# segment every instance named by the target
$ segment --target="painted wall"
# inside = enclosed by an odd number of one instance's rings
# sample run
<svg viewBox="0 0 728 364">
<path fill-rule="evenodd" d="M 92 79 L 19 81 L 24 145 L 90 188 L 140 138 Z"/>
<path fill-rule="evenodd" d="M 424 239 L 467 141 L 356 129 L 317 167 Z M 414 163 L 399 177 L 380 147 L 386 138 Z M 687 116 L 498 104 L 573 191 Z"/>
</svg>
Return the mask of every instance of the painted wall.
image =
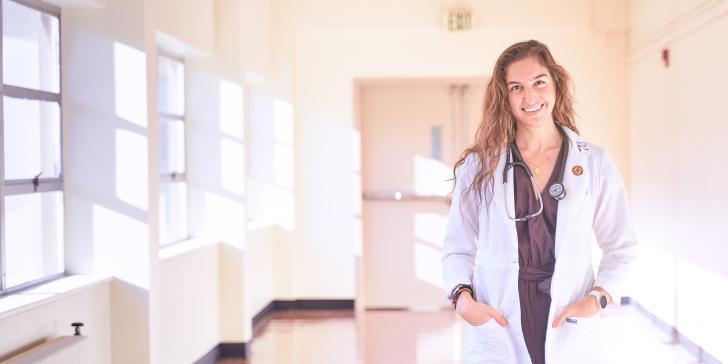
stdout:
<svg viewBox="0 0 728 364">
<path fill-rule="evenodd" d="M 161 261 L 161 295 L 160 328 L 160 363 L 181 363 L 194 361 L 216 346 L 220 341 L 220 330 L 221 320 L 219 307 L 220 295 L 218 280 L 219 261 L 217 244 L 211 244 L 194 250 L 167 257 Z"/>
<path fill-rule="evenodd" d="M 253 125 L 274 125 L 275 113 L 272 93 L 265 77 L 268 60 L 266 48 L 268 42 L 266 2 L 223 0 L 215 3 L 215 52 L 208 56 L 190 52 L 185 53 L 187 81 L 188 174 L 191 233 L 199 245 L 193 243 L 178 256 L 162 258 L 161 278 L 162 294 L 162 308 L 171 305 L 187 292 L 206 292 L 208 302 L 192 297 L 182 305 L 188 309 L 164 313 L 161 328 L 163 358 L 175 361 L 194 361 L 218 342 L 248 342 L 252 336 L 251 318 L 274 298 L 273 248 L 278 240 L 268 209 L 276 204 L 277 193 L 266 185 L 256 184 L 253 164 L 273 151 L 257 149 L 253 140 L 259 137 Z M 200 352 L 203 345 L 191 345 L 181 351 L 177 346 L 178 340 L 201 340 L 209 346 Z M 165 322 L 184 321 L 191 314 L 184 334 Z M 209 279 L 188 279 L 181 283 L 178 277 L 185 277 L 192 271 Z M 264 166 L 267 171 L 276 171 L 276 163 Z M 264 207 L 265 212 L 258 208 L 248 208 L 252 204 Z M 216 288 L 216 294 L 210 290 L 211 284 Z"/>
<path fill-rule="evenodd" d="M 497 56 L 509 44 L 534 37 L 548 44 L 559 61 L 572 73 L 576 86 L 577 111 L 582 132 L 587 138 L 608 148 L 616 160 L 625 178 L 629 180 L 629 145 L 624 137 L 628 126 L 627 61 L 626 2 L 576 2 L 562 1 L 545 3 L 525 2 L 468 2 L 476 16 L 474 31 L 455 35 L 442 31 L 440 23 L 442 12 L 454 3 L 444 1 L 425 5 L 417 1 L 394 2 L 376 1 L 363 4 L 352 1 L 337 2 L 313 1 L 303 4 L 294 1 L 278 0 L 273 5 L 273 16 L 276 20 L 274 54 L 289 58 L 275 61 L 274 73 L 283 85 L 290 73 L 296 126 L 296 209 L 294 294 L 299 297 L 326 298 L 351 298 L 355 296 L 355 256 L 360 238 L 355 217 L 359 192 L 353 170 L 359 157 L 351 145 L 357 145 L 353 84 L 357 78 L 416 77 L 487 77 Z M 286 53 L 286 34 L 293 39 L 290 53 Z"/>
<path fill-rule="evenodd" d="M 168 36 L 179 41 L 177 51 L 184 49 L 193 49 L 204 54 L 212 54 L 214 50 L 215 12 L 214 8 L 216 1 L 185 0 L 147 0 L 150 7 L 150 16 L 156 32 L 163 33 L 162 39 Z"/>
<path fill-rule="evenodd" d="M 668 7 L 656 0 L 571 2 L 472 2 L 475 30 L 457 35 L 441 31 L 441 13 L 455 2 L 377 1 L 362 4 L 352 1 L 232 0 L 168 6 L 148 0 L 106 0 L 101 8 L 68 8 L 63 10 L 63 75 L 64 151 L 68 270 L 74 273 L 107 272 L 117 279 L 82 298 L 63 298 L 34 312 L 1 320 L 2 332 L 18 332 L 17 340 L 3 335 L 0 356 L 42 336 L 54 336 L 61 304 L 87 313 L 100 331 L 93 362 L 163 362 L 169 360 L 194 361 L 217 341 L 249 341 L 251 316 L 273 298 L 356 298 L 356 260 L 362 235 L 355 216 L 360 213 L 359 144 L 353 84 L 361 78 L 487 77 L 498 54 L 513 42 L 531 38 L 543 40 L 574 77 L 580 126 L 586 137 L 610 150 L 627 182 L 643 246 L 641 279 L 634 297 L 725 362 L 728 354 L 717 341 L 727 323 L 714 315 L 728 290 L 722 202 L 727 197 L 719 182 L 725 179 L 725 156 L 719 149 L 726 131 L 720 112 L 726 53 L 714 44 L 727 30 L 725 0 L 681 0 Z M 164 259 L 157 258 L 155 166 L 157 156 L 154 69 L 158 30 L 171 37 L 161 42 L 189 58 L 191 93 L 197 101 L 190 110 L 191 233 L 209 243 Z M 196 313 L 189 323 L 205 338 L 188 351 L 170 352 L 171 343 L 189 341 L 189 332 L 173 329 L 183 313 L 177 309 L 161 312 L 184 296 L 183 281 L 190 292 L 205 292 L 211 300 L 189 299 L 186 307 Z M 670 47 L 671 65 L 665 69 L 659 54 L 664 46 Z M 679 292 L 678 299 L 666 304 L 666 293 Z M 231 104 L 243 108 L 222 113 Z"/>
<path fill-rule="evenodd" d="M 215 6 L 216 50 L 220 62 L 239 72 L 246 77 L 253 77 L 257 81 L 264 81 L 270 77 L 271 49 L 271 16 L 269 0 L 217 0 Z M 224 33 L 219 31 L 225 29 Z"/>
<path fill-rule="evenodd" d="M 145 5 L 143 1 L 120 1 L 106 1 L 104 8 L 68 8 L 62 10 L 62 65 L 64 175 L 67 269 L 69 273 L 91 273 L 112 275 L 117 278 L 110 284 L 110 298 L 107 303 L 110 315 L 111 359 L 115 362 L 148 362 L 150 358 L 150 323 L 149 289 L 151 280 L 150 265 L 149 195 L 148 110 Z M 95 311 L 95 302 L 79 307 Z"/>
<path fill-rule="evenodd" d="M 50 302 L 15 315 L 0 319 L 0 361 L 41 343 L 62 335 L 68 336 L 73 334 L 74 330 L 70 323 L 79 321 L 85 323 L 81 333 L 89 337 L 81 344 L 84 349 L 80 351 L 84 363 L 111 363 L 111 320 L 110 283 L 104 282 L 68 294 L 54 299 Z"/>
<path fill-rule="evenodd" d="M 294 131 L 292 106 L 268 87 L 257 86 L 252 89 L 249 96 L 249 133 L 250 137 L 248 180 L 249 187 L 247 205 L 249 209 L 248 222 L 248 238 L 247 251 L 255 260 L 251 259 L 249 275 L 253 313 L 258 312 L 274 298 L 283 299 L 291 298 L 291 252 L 292 236 L 294 229 L 294 154 L 293 135 Z"/>
<path fill-rule="evenodd" d="M 725 223 L 728 214 L 723 207 L 728 195 L 722 185 L 728 174 L 723 166 L 728 165 L 728 158 L 722 148 L 728 129 L 721 107 L 727 94 L 721 85 L 728 81 L 728 52 L 716 45 L 728 32 L 728 1 L 675 1 L 675 6 L 665 7 L 661 2 L 641 0 L 632 2 L 631 19 L 635 35 L 630 44 L 631 108 L 630 138 L 632 167 L 632 201 L 642 244 L 638 289 L 634 292 L 637 301 L 721 361 L 728 362 L 728 350 L 723 332 L 728 320 L 724 315 L 715 315 L 722 310 L 720 303 L 728 298 L 728 227 Z M 669 50 L 669 66 L 663 60 L 663 49 Z"/>
<path fill-rule="evenodd" d="M 178 285 L 175 272 L 196 271 L 212 280 L 193 281 L 185 288 L 190 292 L 202 291 L 207 293 L 213 285 L 218 294 L 208 297 L 210 306 L 203 310 L 192 310 L 169 318 L 179 320 L 190 313 L 199 319 L 195 325 L 188 327 L 190 339 L 194 337 L 194 331 L 200 331 L 205 339 L 212 342 L 243 342 L 249 334 L 244 323 L 245 312 L 243 276 L 245 240 L 245 156 L 245 90 L 236 71 L 220 65 L 217 58 L 190 58 L 186 59 L 187 95 L 187 125 L 189 205 L 191 236 L 201 244 L 181 244 L 186 260 L 167 273 L 163 284 Z M 187 349 L 186 361 L 194 361 L 205 353 Z M 164 327 L 165 335 L 176 336 L 180 334 Z M 174 341 L 169 341 L 165 351 L 174 350 Z M 215 252 L 213 265 L 210 255 L 210 249 Z"/>
<path fill-rule="evenodd" d="M 239 1 L 195 2 L 185 5 L 147 1 L 112 1 L 90 8 L 69 7 L 63 9 L 63 135 L 65 175 L 67 264 L 69 273 L 104 273 L 116 277 L 107 287 L 107 302 L 78 302 L 79 309 L 106 310 L 106 333 L 97 333 L 98 340 L 108 340 L 108 346 L 99 345 L 104 359 L 89 362 L 193 362 L 220 342 L 241 342 L 251 340 L 251 316 L 274 296 L 272 291 L 246 292 L 246 283 L 258 281 L 243 276 L 273 279 L 273 272 L 260 273 L 262 267 L 272 267 L 272 241 L 280 240 L 274 230 L 250 253 L 246 255 L 246 133 L 248 73 L 265 74 L 267 65 L 266 1 L 250 4 Z M 186 59 L 188 87 L 188 173 L 191 232 L 195 239 L 172 251 L 158 250 L 158 134 L 156 102 L 156 57 L 158 49 Z M 14 351 L 29 338 L 30 329 L 50 324 L 45 314 L 28 321 L 28 326 L 18 325 L 14 315 L 8 322 L 20 332 L 19 341 L 10 336 L 3 347 Z M 274 119 L 273 102 L 255 112 L 261 125 Z M 243 19 L 256 19 L 257 25 L 247 24 L 245 36 L 239 26 Z M 242 55 L 260 54 L 247 65 L 240 63 Z M 220 16 L 221 22 L 213 24 L 213 16 Z M 223 51 L 214 47 L 218 44 L 227 45 Z M 257 82 L 265 82 L 264 77 L 251 78 Z"/>
</svg>

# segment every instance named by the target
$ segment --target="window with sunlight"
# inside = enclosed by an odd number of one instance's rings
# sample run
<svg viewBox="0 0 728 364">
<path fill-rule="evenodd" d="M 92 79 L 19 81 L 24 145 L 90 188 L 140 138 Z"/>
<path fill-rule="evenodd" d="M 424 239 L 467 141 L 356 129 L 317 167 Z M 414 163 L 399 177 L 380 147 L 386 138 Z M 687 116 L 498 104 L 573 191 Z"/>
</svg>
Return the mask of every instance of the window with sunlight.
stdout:
<svg viewBox="0 0 728 364">
<path fill-rule="evenodd" d="M 63 223 L 64 213 L 61 155 L 60 30 L 60 10 L 40 1 L 28 0 L 21 2 L 3 0 L 0 4 L 2 16 L 2 70 L 0 96 L 0 136 L 3 144 L 0 148 L 0 182 L 4 185 L 0 192 L 0 248 L 0 295 L 64 275 Z"/>
<path fill-rule="evenodd" d="M 185 103 L 185 67 L 182 60 L 160 54 L 158 58 L 158 101 L 160 136 L 160 193 L 159 197 L 160 209 L 160 245 L 165 245 L 189 238 L 187 216 L 186 152 Z"/>
</svg>

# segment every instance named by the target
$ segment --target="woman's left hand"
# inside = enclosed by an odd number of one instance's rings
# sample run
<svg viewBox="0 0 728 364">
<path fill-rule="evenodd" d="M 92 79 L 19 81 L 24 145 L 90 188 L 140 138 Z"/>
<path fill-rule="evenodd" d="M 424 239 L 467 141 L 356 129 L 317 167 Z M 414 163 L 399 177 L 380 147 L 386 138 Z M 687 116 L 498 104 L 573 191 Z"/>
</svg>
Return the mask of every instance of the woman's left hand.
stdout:
<svg viewBox="0 0 728 364">
<path fill-rule="evenodd" d="M 559 328 L 568 317 L 594 317 L 599 313 L 600 309 L 595 296 L 591 295 L 587 295 L 583 297 L 576 303 L 568 307 L 557 316 L 553 323 L 553 328 Z"/>
</svg>

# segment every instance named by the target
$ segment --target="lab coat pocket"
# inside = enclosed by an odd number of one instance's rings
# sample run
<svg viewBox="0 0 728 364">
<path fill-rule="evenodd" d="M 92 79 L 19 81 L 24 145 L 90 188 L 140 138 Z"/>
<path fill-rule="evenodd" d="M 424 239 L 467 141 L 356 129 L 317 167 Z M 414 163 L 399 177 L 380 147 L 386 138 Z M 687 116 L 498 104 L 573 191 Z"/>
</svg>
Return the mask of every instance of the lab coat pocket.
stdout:
<svg viewBox="0 0 728 364">
<path fill-rule="evenodd" d="M 573 317 L 569 321 L 565 322 L 563 327 L 565 331 L 561 349 L 563 356 L 559 362 L 568 363 L 601 363 L 603 360 L 601 353 L 603 353 L 600 346 L 602 341 L 600 318 L 598 315 L 594 317 Z"/>
<path fill-rule="evenodd" d="M 476 326 L 466 324 L 465 330 L 464 347 L 464 363 L 513 363 L 515 356 L 514 350 L 510 341 L 506 328 L 499 325 L 495 319 L 492 318 L 482 325 Z"/>
</svg>

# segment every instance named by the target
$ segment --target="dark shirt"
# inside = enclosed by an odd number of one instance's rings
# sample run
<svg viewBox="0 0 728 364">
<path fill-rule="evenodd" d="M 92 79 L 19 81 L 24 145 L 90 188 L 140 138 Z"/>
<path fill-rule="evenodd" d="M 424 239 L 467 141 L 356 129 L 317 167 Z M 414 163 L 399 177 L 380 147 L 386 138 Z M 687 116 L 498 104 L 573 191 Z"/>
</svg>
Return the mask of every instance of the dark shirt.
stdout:
<svg viewBox="0 0 728 364">
<path fill-rule="evenodd" d="M 519 293 L 521 312 L 521 325 L 527 347 L 533 364 L 543 364 L 545 360 L 545 339 L 551 301 L 550 292 L 550 285 L 555 263 L 555 239 L 558 205 L 558 201 L 549 195 L 548 189 L 551 185 L 563 179 L 563 173 L 568 151 L 568 138 L 562 134 L 563 142 L 552 173 L 546 186 L 540 186 L 543 205 L 542 213 L 527 221 L 516 222 L 519 257 Z M 514 167 L 514 196 L 516 215 L 520 217 L 538 211 L 539 205 L 534 193 L 531 180 L 523 167 Z M 514 141 L 512 147 L 514 161 L 524 162 Z"/>
</svg>

